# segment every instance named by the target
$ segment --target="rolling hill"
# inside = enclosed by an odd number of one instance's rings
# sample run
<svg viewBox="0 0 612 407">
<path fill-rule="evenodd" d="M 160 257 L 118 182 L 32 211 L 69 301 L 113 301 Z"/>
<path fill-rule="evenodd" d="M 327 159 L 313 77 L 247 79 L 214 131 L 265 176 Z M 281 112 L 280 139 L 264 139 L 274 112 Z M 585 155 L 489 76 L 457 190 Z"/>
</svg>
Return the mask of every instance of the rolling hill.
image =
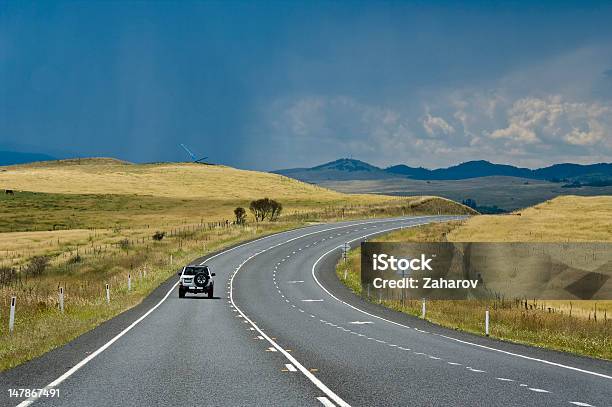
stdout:
<svg viewBox="0 0 612 407">
<path fill-rule="evenodd" d="M 428 196 L 403 197 L 368 194 L 347 194 L 270 173 L 241 170 L 226 166 L 176 163 L 135 164 L 108 158 L 64 160 L 0 167 L 0 191 L 6 189 L 15 190 L 14 194 L 0 194 L 0 232 L 9 231 L 54 230 L 58 229 L 131 227 L 163 223 L 176 224 L 233 218 L 233 210 L 238 206 L 248 207 L 251 200 L 266 197 L 280 201 L 283 205 L 283 219 L 323 213 L 327 216 L 336 213 L 347 216 L 394 209 L 402 213 L 407 211 L 473 213 L 470 209 L 447 199 Z"/>
</svg>

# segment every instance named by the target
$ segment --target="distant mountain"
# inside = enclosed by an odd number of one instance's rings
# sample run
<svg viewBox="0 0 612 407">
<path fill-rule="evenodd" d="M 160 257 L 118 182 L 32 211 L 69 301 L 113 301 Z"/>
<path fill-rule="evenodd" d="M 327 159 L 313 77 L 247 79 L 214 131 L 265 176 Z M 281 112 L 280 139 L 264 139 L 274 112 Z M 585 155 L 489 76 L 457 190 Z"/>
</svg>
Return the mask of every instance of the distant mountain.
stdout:
<svg viewBox="0 0 612 407">
<path fill-rule="evenodd" d="M 298 168 L 274 171 L 272 172 L 278 174 L 306 182 L 315 183 L 323 181 L 336 180 L 367 180 L 391 178 L 397 177 L 397 175 L 386 172 L 380 168 L 359 160 L 351 159 L 338 159 L 338 160 L 310 168 Z"/>
<path fill-rule="evenodd" d="M 0 151 L 0 166 L 29 163 L 31 162 L 44 161 L 55 160 L 55 158 L 51 156 L 45 154 L 37 153 L 29 153 L 9 151 Z"/>
<path fill-rule="evenodd" d="M 496 164 L 483 160 L 466 162 L 450 167 L 430 170 L 422 167 L 412 167 L 404 165 L 397 165 L 382 169 L 359 160 L 349 159 L 342 159 L 310 168 L 300 168 L 275 171 L 275 173 L 308 182 L 355 180 L 364 180 L 398 178 L 407 178 L 417 180 L 457 180 L 493 176 L 505 176 L 561 182 L 599 182 L 612 179 L 612 164 L 603 163 L 587 165 L 564 163 L 534 170 L 510 165 Z"/>
<path fill-rule="evenodd" d="M 562 164 L 556 164 L 549 167 L 541 168 L 533 171 L 534 178 L 552 180 L 570 180 L 594 178 L 612 178 L 612 164 L 608 163 L 603 163 L 587 165 L 566 163 Z"/>
<path fill-rule="evenodd" d="M 403 165 L 392 166 L 384 170 L 388 172 L 405 174 L 407 178 L 426 180 L 454 180 L 483 177 L 486 176 L 509 176 L 529 178 L 532 170 L 509 165 L 495 164 L 482 160 L 479 161 L 470 161 L 446 168 L 430 170 L 422 168 L 414 168 Z"/>
<path fill-rule="evenodd" d="M 387 167 L 384 171 L 389 173 L 408 178 L 417 179 L 423 179 L 428 176 L 431 172 L 431 170 L 421 167 L 416 168 L 414 167 L 410 167 L 403 164 Z"/>
</svg>

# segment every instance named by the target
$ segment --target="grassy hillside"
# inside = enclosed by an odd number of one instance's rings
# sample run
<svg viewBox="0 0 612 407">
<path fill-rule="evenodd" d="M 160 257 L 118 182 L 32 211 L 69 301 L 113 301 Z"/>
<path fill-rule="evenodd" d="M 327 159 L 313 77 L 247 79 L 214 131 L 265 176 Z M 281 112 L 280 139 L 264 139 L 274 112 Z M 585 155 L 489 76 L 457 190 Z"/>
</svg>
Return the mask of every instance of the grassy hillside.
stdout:
<svg viewBox="0 0 612 407">
<path fill-rule="evenodd" d="M 172 276 L 178 266 L 194 258 L 234 243 L 313 222 L 367 217 L 446 213 L 471 213 L 470 209 L 446 199 L 431 197 L 393 197 L 377 195 L 347 195 L 273 174 L 240 170 L 223 166 L 168 163 L 138 165 L 111 159 L 80 159 L 0 167 L 0 306 L 0 310 L 7 310 L 12 296 L 17 296 L 18 309 L 14 333 L 7 333 L 8 313 L 0 311 L 0 370 L 6 369 L 62 344 L 139 302 L 161 282 Z M 283 203 L 283 212 L 277 221 L 255 223 L 250 215 L 245 226 L 233 223 L 233 210 L 238 206 L 248 207 L 251 200 L 265 197 L 275 199 Z M 58 287 L 65 288 L 65 313 L 58 310 Z M 111 304 L 104 302 L 104 285 L 111 285 Z M 166 234 L 161 240 L 152 239 L 157 230 Z M 127 289 L 128 274 L 132 279 L 132 290 Z M 3 193 L 3 189 L 14 190 L 12 194 Z"/>
<path fill-rule="evenodd" d="M 224 166 L 181 163 L 133 164 L 111 159 L 84 159 L 80 160 L 65 160 L 4 167 L 0 174 L 0 186 L 18 190 L 66 194 L 103 194 L 151 196 L 177 198 L 198 198 L 211 199 L 220 198 L 241 200 L 263 195 L 268 196 L 281 196 L 295 200 L 308 199 L 314 194 L 325 200 L 340 199 L 343 195 L 333 191 L 269 173 L 241 170 Z"/>
<path fill-rule="evenodd" d="M 251 200 L 267 196 L 280 201 L 284 207 L 279 223 L 312 221 L 355 217 L 386 216 L 416 213 L 471 213 L 470 209 L 443 198 L 427 197 L 402 198 L 377 195 L 347 195 L 273 174 L 240 170 L 228 167 L 195 164 L 169 163 L 137 165 L 111 159 L 83 159 L 46 162 L 0 168 L 0 189 L 10 189 L 15 191 L 13 195 L 0 194 L 0 264 L 19 264 L 36 255 L 72 250 L 80 246 L 98 246 L 115 243 L 128 237 L 132 239 L 150 238 L 154 230 L 170 231 L 215 222 L 233 221 L 233 209 L 239 205 L 247 208 Z"/>
<path fill-rule="evenodd" d="M 583 197 L 573 196 L 563 196 L 505 216 L 480 216 L 471 219 L 448 234 L 448 241 L 505 241 L 519 242 L 523 241 L 545 242 L 612 241 L 612 196 Z"/>
<path fill-rule="evenodd" d="M 527 305 L 521 302 L 506 299 L 501 301 L 429 301 L 427 320 L 449 327 L 482 334 L 484 330 L 484 311 L 489 308 L 491 313 L 491 336 L 503 339 L 608 359 L 612 358 L 612 301 L 528 301 Z M 566 242 L 593 241 L 612 242 L 612 196 L 592 197 L 564 196 L 512 214 L 473 217 L 463 222 L 441 223 L 406 229 L 390 233 L 371 240 L 402 242 L 451 241 L 462 242 L 476 241 L 503 242 Z M 337 272 L 340 279 L 356 293 L 361 293 L 360 266 L 360 249 L 352 250 L 346 264 L 339 264 Z M 414 315 L 420 315 L 420 301 L 383 301 L 384 305 Z"/>
<path fill-rule="evenodd" d="M 284 216 L 343 207 L 346 213 L 360 208 L 395 205 L 409 206 L 408 210 L 428 206 L 423 210 L 434 210 L 436 205 L 440 211 L 468 211 L 449 201 L 431 197 L 401 198 L 377 195 L 348 195 L 274 174 L 241 170 L 229 167 L 185 163 L 133 164 L 111 159 L 84 159 L 56 161 L 0 168 L 0 188 L 28 192 L 9 196 L 3 194 L 0 198 L 0 211 L 4 211 L 0 223 L 0 231 L 43 230 L 114 227 L 128 224 L 132 227 L 136 225 L 167 224 L 199 221 L 203 218 L 218 220 L 231 218 L 234 207 L 241 205 L 247 208 L 250 200 L 265 197 L 279 200 L 284 204 Z"/>
</svg>

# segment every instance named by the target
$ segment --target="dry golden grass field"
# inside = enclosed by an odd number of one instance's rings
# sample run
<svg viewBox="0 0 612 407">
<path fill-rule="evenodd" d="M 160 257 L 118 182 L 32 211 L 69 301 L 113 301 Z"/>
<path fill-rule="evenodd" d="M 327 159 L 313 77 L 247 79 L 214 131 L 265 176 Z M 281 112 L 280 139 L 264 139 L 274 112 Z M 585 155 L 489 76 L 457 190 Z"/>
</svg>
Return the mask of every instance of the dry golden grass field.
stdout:
<svg viewBox="0 0 612 407">
<path fill-rule="evenodd" d="M 177 265 L 240 241 L 316 222 L 355 218 L 444 213 L 473 213 L 470 209 L 449 200 L 435 197 L 393 197 L 378 195 L 347 195 L 273 174 L 240 170 L 229 167 L 178 163 L 132 164 L 112 159 L 82 159 L 0 167 L 0 319 L 0 372 L 63 344 L 107 319 L 137 304 L 158 285 L 173 275 Z M 251 200 L 267 197 L 282 202 L 283 212 L 278 220 L 255 223 L 250 213 L 246 225 L 234 225 L 234 208 L 241 206 L 247 209 Z M 11 296 L 18 297 L 15 332 L 8 334 L 8 308 Z M 61 286 L 66 291 L 66 306 L 63 314 L 58 310 L 58 290 Z M 113 300 L 109 306 L 104 303 L 103 286 L 110 283 Z M 156 231 L 166 232 L 162 240 L 152 239 Z M 127 290 L 127 274 L 132 276 L 132 291 Z M 5 194 L 3 190 L 13 190 L 14 194 Z"/>
<path fill-rule="evenodd" d="M 454 229 L 447 237 L 449 241 L 528 242 L 590 242 L 599 241 L 608 242 L 612 241 L 612 196 L 581 197 L 575 196 L 561 196 L 556 198 L 517 212 L 507 215 L 491 216 L 485 215 L 472 218 L 459 227 Z"/>
<path fill-rule="evenodd" d="M 612 360 L 612 301 L 528 301 L 526 310 L 524 301 L 475 301 L 430 301 L 428 308 L 428 319 L 438 324 L 479 334 L 484 332 L 484 312 L 488 307 L 491 311 L 492 327 L 491 335 L 497 338 Z M 612 196 L 588 197 L 562 196 L 510 215 L 484 215 L 473 217 L 463 222 L 442 223 L 401 230 L 373 239 L 374 241 L 413 242 L 444 241 L 467 242 L 471 241 L 490 242 L 612 242 Z M 359 249 L 352 251 L 346 264 L 339 263 L 337 270 L 339 278 L 356 293 L 361 293 Z M 415 315 L 420 315 L 420 302 L 383 301 L 386 306 Z"/>
</svg>

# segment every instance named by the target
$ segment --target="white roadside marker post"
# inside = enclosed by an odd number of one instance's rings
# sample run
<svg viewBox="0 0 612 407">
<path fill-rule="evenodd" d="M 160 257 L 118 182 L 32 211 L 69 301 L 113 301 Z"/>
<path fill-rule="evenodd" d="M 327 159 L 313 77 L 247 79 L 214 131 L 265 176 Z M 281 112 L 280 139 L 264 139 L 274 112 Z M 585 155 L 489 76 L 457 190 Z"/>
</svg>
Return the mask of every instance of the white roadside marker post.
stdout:
<svg viewBox="0 0 612 407">
<path fill-rule="evenodd" d="M 350 245 L 347 241 L 341 246 L 339 246 L 340 251 L 341 249 L 341 254 L 343 262 L 344 270 L 343 277 L 344 275 L 344 280 L 346 280 L 348 276 L 348 271 L 346 266 L 347 260 L 348 251 L 350 250 Z"/>
<path fill-rule="evenodd" d="M 110 302 L 110 297 L 109 284 L 106 284 L 106 301 L 108 305 Z"/>
<path fill-rule="evenodd" d="M 345 264 L 346 263 L 349 250 L 350 250 L 350 244 L 347 242 L 345 242 L 343 246 L 342 252 L 343 256 L 343 260 Z"/>
<path fill-rule="evenodd" d="M 132 274 L 128 273 L 128 280 L 127 284 L 128 292 L 132 291 L 131 290 L 131 275 Z"/>
<path fill-rule="evenodd" d="M 59 307 L 61 312 L 63 313 L 64 311 L 64 289 L 65 288 L 61 287 L 59 289 Z"/>
<path fill-rule="evenodd" d="M 485 312 L 485 335 L 488 336 L 489 336 L 489 322 L 490 314 L 488 308 Z"/>
<path fill-rule="evenodd" d="M 174 255 L 170 254 L 170 265 L 173 265 L 173 256 Z"/>
<path fill-rule="evenodd" d="M 12 333 L 14 329 L 15 314 L 16 298 L 14 295 L 13 297 L 11 297 L 10 313 L 9 320 L 9 333 Z"/>
<path fill-rule="evenodd" d="M 423 298 L 422 301 L 422 311 L 421 315 L 422 319 L 425 319 L 426 313 L 426 305 L 425 298 Z"/>
</svg>

